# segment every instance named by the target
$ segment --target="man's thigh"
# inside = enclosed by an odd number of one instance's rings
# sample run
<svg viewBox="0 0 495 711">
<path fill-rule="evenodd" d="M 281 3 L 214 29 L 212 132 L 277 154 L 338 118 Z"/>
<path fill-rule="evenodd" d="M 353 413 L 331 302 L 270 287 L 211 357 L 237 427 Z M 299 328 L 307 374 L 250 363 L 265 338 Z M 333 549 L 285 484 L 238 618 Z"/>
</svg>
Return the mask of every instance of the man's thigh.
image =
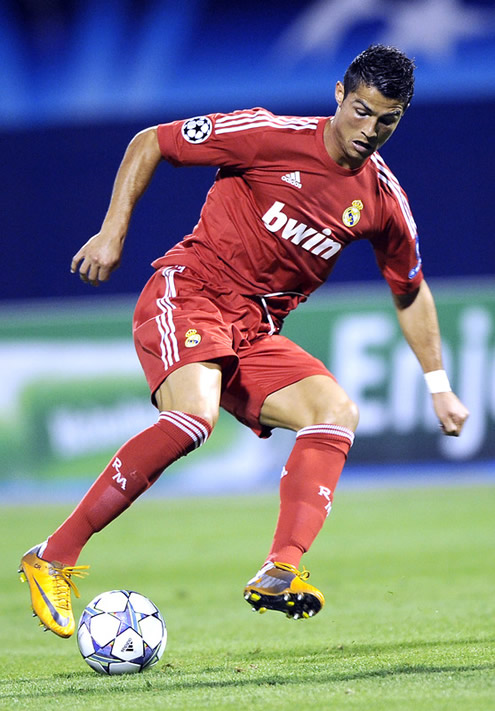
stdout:
<svg viewBox="0 0 495 711">
<path fill-rule="evenodd" d="M 265 400 L 273 393 L 311 376 L 320 375 L 335 380 L 322 362 L 282 335 L 259 337 L 247 346 L 242 346 L 237 352 L 239 363 L 236 373 L 228 383 L 222 395 L 221 406 L 261 437 L 269 437 L 272 429 L 278 424 L 264 425 L 260 423 L 260 414 Z"/>
<path fill-rule="evenodd" d="M 358 421 L 358 409 L 341 386 L 333 378 L 318 374 L 302 379 L 268 395 L 263 404 L 260 414 L 260 421 L 263 425 L 271 427 L 279 427 L 295 431 L 315 425 L 321 425 L 325 424 L 334 425 L 355 431 Z"/>
<path fill-rule="evenodd" d="M 214 427 L 218 418 L 222 379 L 220 364 L 209 362 L 186 364 L 175 370 L 167 377 L 155 392 L 155 401 L 160 412 L 174 410 L 201 417 Z"/>
</svg>

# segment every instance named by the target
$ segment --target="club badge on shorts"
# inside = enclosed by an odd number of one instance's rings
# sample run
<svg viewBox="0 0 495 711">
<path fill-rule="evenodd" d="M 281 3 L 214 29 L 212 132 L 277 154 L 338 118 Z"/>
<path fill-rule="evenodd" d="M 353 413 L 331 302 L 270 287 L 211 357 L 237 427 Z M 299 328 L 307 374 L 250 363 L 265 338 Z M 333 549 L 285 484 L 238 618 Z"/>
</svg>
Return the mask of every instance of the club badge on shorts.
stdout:
<svg viewBox="0 0 495 711">
<path fill-rule="evenodd" d="M 346 208 L 343 213 L 342 218 L 343 223 L 348 227 L 354 227 L 359 221 L 361 216 L 361 212 L 364 206 L 361 200 L 354 200 L 350 207 Z"/>
<path fill-rule="evenodd" d="M 185 348 L 191 348 L 197 346 L 201 341 L 201 336 L 196 329 L 189 329 L 185 335 Z"/>
</svg>

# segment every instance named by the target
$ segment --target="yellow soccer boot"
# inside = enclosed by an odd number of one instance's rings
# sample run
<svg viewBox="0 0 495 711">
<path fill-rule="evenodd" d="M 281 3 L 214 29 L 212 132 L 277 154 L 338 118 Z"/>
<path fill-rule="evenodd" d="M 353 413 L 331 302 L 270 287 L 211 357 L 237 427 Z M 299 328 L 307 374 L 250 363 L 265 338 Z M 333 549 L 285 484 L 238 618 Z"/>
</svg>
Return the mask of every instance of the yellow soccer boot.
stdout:
<svg viewBox="0 0 495 711">
<path fill-rule="evenodd" d="M 71 597 L 71 589 L 78 598 L 80 595 L 71 577 L 84 577 L 89 566 L 64 566 L 57 562 L 47 562 L 38 555 L 44 544 L 39 544 L 25 553 L 21 560 L 19 570 L 21 580 L 29 584 L 33 612 L 39 619 L 42 626 L 61 637 L 69 637 L 75 632 L 75 622 L 72 610 Z"/>
<path fill-rule="evenodd" d="M 268 610 L 276 610 L 285 612 L 288 617 L 295 619 L 302 619 L 311 617 L 318 613 L 324 605 L 325 601 L 323 594 L 316 588 L 306 582 L 309 576 L 308 570 L 299 571 L 293 565 L 277 562 L 268 562 L 260 570 L 246 585 L 244 591 L 244 597 L 254 610 L 262 613 Z"/>
</svg>

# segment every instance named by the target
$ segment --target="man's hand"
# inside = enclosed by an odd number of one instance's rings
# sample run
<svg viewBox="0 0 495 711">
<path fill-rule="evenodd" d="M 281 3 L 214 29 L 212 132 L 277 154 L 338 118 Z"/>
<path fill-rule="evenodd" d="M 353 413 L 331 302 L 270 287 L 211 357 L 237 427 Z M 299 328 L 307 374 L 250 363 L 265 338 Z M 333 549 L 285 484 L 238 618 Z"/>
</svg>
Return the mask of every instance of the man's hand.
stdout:
<svg viewBox="0 0 495 711">
<path fill-rule="evenodd" d="M 108 239 L 102 231 L 95 235 L 74 255 L 71 265 L 71 273 L 79 272 L 80 278 L 85 282 L 95 286 L 107 281 L 112 273 L 120 264 L 123 242 L 123 240 Z"/>
<path fill-rule="evenodd" d="M 469 415 L 469 411 L 467 409 L 453 392 L 443 392 L 432 395 L 434 409 L 439 420 L 441 430 L 445 435 L 454 436 L 459 436 L 462 430 L 464 423 Z"/>
</svg>

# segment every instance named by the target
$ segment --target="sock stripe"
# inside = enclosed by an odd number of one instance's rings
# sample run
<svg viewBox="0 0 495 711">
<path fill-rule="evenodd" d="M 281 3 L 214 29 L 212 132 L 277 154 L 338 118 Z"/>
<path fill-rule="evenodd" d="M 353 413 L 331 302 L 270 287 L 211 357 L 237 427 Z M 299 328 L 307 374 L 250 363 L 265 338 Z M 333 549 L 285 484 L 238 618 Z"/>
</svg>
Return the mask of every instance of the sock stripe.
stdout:
<svg viewBox="0 0 495 711">
<path fill-rule="evenodd" d="M 180 415 L 188 422 L 190 423 L 191 427 L 198 429 L 200 434 L 200 441 L 198 445 L 199 446 L 205 443 L 208 438 L 210 434 L 210 430 L 198 419 L 193 416 L 177 411 L 173 411 L 175 414 Z"/>
<path fill-rule="evenodd" d="M 354 441 L 354 431 L 342 426 L 329 424 L 321 424 L 319 425 L 314 425 L 305 427 L 299 430 L 296 434 L 296 439 L 302 436 L 315 435 L 320 435 L 338 437 L 348 440 L 351 447 Z"/>
<path fill-rule="evenodd" d="M 208 436 L 207 429 L 190 417 L 186 418 L 183 413 L 176 411 L 170 411 L 165 413 L 160 413 L 160 420 L 165 420 L 179 428 L 189 436 L 193 440 L 194 448 L 201 446 L 206 440 Z"/>
<path fill-rule="evenodd" d="M 208 438 L 209 432 L 207 428 L 198 420 L 191 416 L 179 411 L 168 411 L 160 413 L 159 420 L 165 420 L 174 425 L 190 436 L 194 444 L 194 449 L 204 444 Z"/>
</svg>

